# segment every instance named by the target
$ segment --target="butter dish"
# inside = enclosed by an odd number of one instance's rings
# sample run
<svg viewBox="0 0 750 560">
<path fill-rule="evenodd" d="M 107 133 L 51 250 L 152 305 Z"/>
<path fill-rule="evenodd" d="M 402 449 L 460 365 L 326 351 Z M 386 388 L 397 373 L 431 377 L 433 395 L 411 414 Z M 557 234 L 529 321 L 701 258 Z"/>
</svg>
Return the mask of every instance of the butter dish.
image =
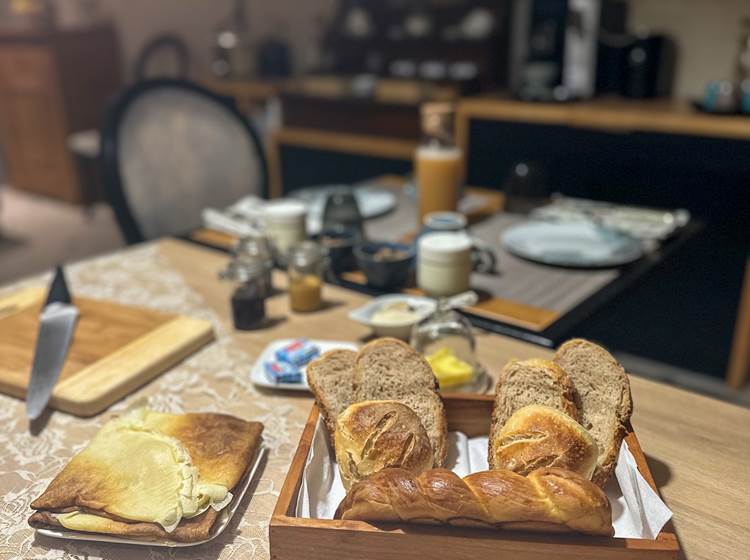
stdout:
<svg viewBox="0 0 750 560">
<path fill-rule="evenodd" d="M 374 298 L 366 304 L 350 312 L 348 317 L 354 321 L 363 324 L 372 328 L 376 336 L 398 338 L 404 340 L 408 340 L 410 336 L 412 327 L 436 311 L 437 305 L 436 300 L 425 297 L 397 294 L 390 294 Z M 389 320 L 385 318 L 379 319 L 377 314 L 383 310 L 402 304 L 411 310 L 408 314 L 401 313 Z"/>
</svg>

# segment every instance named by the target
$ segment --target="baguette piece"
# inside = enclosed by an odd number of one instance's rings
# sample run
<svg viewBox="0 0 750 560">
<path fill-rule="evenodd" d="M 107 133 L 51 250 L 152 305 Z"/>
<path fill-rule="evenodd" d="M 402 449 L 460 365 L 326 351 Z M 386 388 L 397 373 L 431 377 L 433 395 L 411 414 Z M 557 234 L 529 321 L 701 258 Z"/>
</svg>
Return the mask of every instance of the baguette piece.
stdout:
<svg viewBox="0 0 750 560">
<path fill-rule="evenodd" d="M 434 460 L 433 450 L 426 432 L 419 419 L 412 409 L 396 401 L 367 401 L 351 405 L 339 416 L 335 436 L 336 458 L 344 485 L 347 490 L 355 483 L 387 467 L 401 467 L 413 473 L 418 474 L 431 468 Z"/>
<path fill-rule="evenodd" d="M 532 472 L 526 477 L 507 470 L 484 471 L 468 475 L 462 479 L 448 469 L 432 469 L 416 476 L 406 470 L 397 468 L 385 469 L 354 485 L 336 511 L 335 519 L 448 525 L 529 531 L 570 532 L 607 536 L 613 535 L 611 508 L 608 500 L 602 489 L 575 473 L 560 468 L 546 467 Z"/>
<path fill-rule="evenodd" d="M 598 466 L 591 480 L 602 487 L 609 479 L 616 465 L 622 440 L 626 436 L 632 411 L 632 401 L 629 380 L 623 368 L 607 350 L 591 342 L 581 339 L 572 339 L 561 346 L 553 358 L 570 376 L 576 389 L 576 404 L 581 416 L 581 424 L 589 431 L 596 441 L 599 448 Z"/>
<path fill-rule="evenodd" d="M 394 338 L 381 338 L 367 344 L 360 351 L 355 361 L 354 374 L 354 402 L 370 400 L 395 400 L 409 407 L 414 411 L 424 427 L 430 440 L 434 456 L 433 466 L 444 466 L 446 458 L 447 425 L 443 403 L 439 396 L 437 380 L 431 368 L 424 358 L 408 344 Z"/>
<path fill-rule="evenodd" d="M 520 409 L 511 416 L 494 439 L 490 440 L 489 464 L 491 469 L 507 469 L 522 475 L 527 475 L 540 467 L 558 467 L 573 471 L 590 480 L 597 466 L 598 448 L 592 436 L 577 422 L 567 415 L 553 408 L 541 405 L 530 405 Z"/>
<path fill-rule="evenodd" d="M 319 407 L 333 444 L 338 416 L 354 402 L 354 392 L 353 383 L 354 365 L 357 353 L 351 350 L 337 349 L 326 352 L 307 366 L 306 373 L 307 382 Z"/>
</svg>

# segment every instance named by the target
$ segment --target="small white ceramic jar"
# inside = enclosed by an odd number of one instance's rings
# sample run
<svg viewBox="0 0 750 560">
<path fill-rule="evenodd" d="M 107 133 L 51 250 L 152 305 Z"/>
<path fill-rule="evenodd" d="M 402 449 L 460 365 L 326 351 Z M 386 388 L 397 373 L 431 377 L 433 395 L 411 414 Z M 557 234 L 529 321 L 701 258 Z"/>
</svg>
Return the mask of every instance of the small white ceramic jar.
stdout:
<svg viewBox="0 0 750 560">
<path fill-rule="evenodd" d="M 307 207 L 302 201 L 283 199 L 282 200 L 272 201 L 266 204 L 263 210 L 263 222 L 265 234 L 281 256 L 285 256 L 290 247 L 306 239 L 306 227 Z"/>
<path fill-rule="evenodd" d="M 446 297 L 460 293 L 469 289 L 470 278 L 472 270 L 472 254 L 473 242 L 469 236 L 461 232 L 440 232 L 425 234 L 419 238 L 417 260 L 417 286 L 429 296 L 438 297 Z"/>
</svg>

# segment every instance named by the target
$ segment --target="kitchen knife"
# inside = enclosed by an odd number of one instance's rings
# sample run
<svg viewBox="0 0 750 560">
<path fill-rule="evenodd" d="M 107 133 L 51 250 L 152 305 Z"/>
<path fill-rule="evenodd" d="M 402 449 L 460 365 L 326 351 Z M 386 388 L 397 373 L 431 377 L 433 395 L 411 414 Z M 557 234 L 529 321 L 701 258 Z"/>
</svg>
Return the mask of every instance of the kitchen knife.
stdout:
<svg viewBox="0 0 750 560">
<path fill-rule="evenodd" d="M 58 266 L 40 317 L 40 326 L 26 399 L 27 416 L 33 420 L 39 417 L 47 405 L 64 364 L 77 322 L 79 312 L 71 300 L 62 268 Z"/>
</svg>

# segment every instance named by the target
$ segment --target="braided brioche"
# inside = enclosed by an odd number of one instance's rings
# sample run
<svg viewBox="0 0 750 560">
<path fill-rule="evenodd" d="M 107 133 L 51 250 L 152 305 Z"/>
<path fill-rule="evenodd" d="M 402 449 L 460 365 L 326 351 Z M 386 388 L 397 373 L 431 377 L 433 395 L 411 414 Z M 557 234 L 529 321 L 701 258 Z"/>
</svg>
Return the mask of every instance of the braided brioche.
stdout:
<svg viewBox="0 0 750 560">
<path fill-rule="evenodd" d="M 610 505 L 606 496 L 599 487 L 573 472 L 558 468 L 546 467 L 534 471 L 525 477 L 508 470 L 483 471 L 461 478 L 451 471 L 444 469 L 431 469 L 417 476 L 401 468 L 385 469 L 354 485 L 339 506 L 335 515 L 336 519 L 450 525 L 532 531 L 572 532 L 608 536 L 613 534 Z"/>
</svg>

